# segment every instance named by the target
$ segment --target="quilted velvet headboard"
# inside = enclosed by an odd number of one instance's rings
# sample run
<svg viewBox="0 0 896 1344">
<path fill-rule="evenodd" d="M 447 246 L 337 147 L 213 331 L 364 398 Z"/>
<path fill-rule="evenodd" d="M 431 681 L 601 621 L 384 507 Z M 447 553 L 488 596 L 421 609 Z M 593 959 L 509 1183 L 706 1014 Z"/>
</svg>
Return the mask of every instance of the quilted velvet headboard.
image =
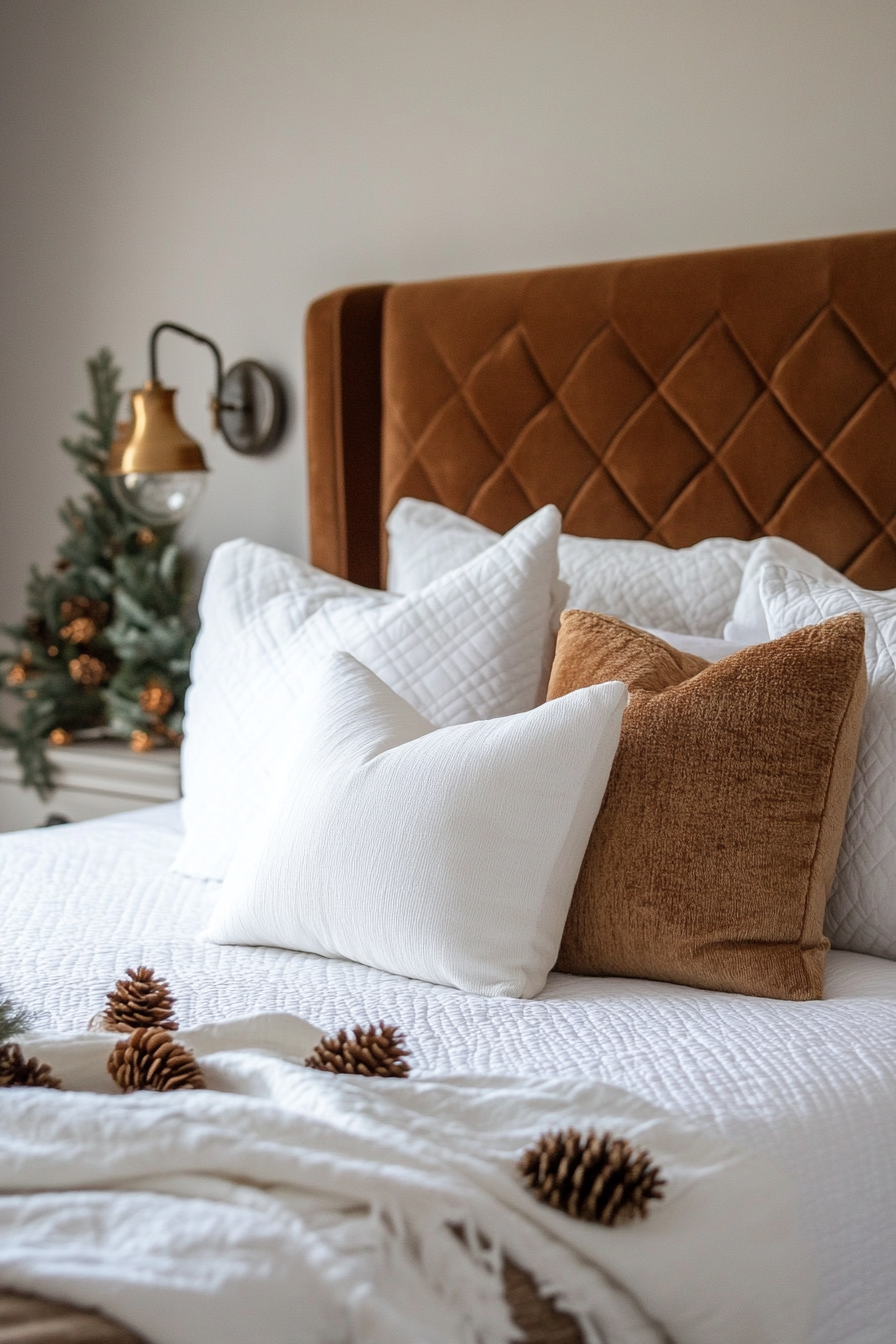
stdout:
<svg viewBox="0 0 896 1344">
<path fill-rule="evenodd" d="M 382 520 L 403 494 L 438 501 L 501 532 L 549 501 L 563 511 L 565 531 L 583 535 L 654 540 L 678 548 L 710 536 L 780 535 L 802 544 L 868 588 L 896 587 L 896 231 L 839 238 L 529 272 L 342 290 L 315 301 L 307 321 L 307 393 L 312 555 L 314 564 L 373 587 L 383 580 Z"/>
</svg>

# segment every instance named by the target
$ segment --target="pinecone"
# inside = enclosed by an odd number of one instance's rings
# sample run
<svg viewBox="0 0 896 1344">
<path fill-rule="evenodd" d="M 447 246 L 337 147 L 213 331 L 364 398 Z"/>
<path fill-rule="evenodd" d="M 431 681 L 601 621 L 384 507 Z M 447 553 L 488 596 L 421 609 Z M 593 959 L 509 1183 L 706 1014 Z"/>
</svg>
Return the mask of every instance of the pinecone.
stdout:
<svg viewBox="0 0 896 1344">
<path fill-rule="evenodd" d="M 524 1182 L 538 1199 L 574 1217 L 608 1226 L 648 1216 L 647 1200 L 663 1198 L 662 1188 L 665 1184 L 646 1151 L 633 1149 L 628 1142 L 605 1133 L 599 1138 L 592 1129 L 583 1137 L 576 1129 L 570 1128 L 563 1131 L 546 1133 L 519 1158 L 518 1169 Z"/>
<path fill-rule="evenodd" d="M 172 692 L 157 680 L 153 678 L 147 681 L 138 698 L 139 706 L 146 714 L 163 718 L 172 708 L 175 698 Z"/>
<path fill-rule="evenodd" d="M 61 1081 L 53 1075 L 49 1065 L 40 1063 L 35 1057 L 26 1060 L 18 1044 L 11 1043 L 0 1047 L 0 1087 L 22 1086 L 27 1087 L 41 1087 L 57 1089 L 61 1088 Z"/>
<path fill-rule="evenodd" d="M 204 1089 L 206 1085 L 201 1071 L 192 1052 L 182 1045 L 174 1041 L 168 1032 L 154 1027 L 136 1029 L 127 1040 L 119 1040 L 114 1047 L 107 1063 L 107 1070 L 125 1093 L 144 1090 L 168 1091 L 182 1089 Z"/>
<path fill-rule="evenodd" d="M 175 1000 L 166 981 L 156 977 L 152 968 L 140 966 L 136 972 L 128 967 L 126 977 L 118 981 L 114 989 L 107 994 L 107 1007 L 90 1021 L 90 1029 L 111 1031 L 134 1030 L 141 1027 L 157 1027 L 163 1030 L 176 1031 L 179 1025 L 173 1014 Z"/>
<path fill-rule="evenodd" d="M 406 1059 L 410 1053 L 404 1048 L 405 1036 L 395 1027 L 381 1022 L 378 1030 L 372 1023 L 366 1030 L 356 1024 L 351 1030 L 351 1035 L 343 1028 L 336 1037 L 323 1039 L 304 1062 L 307 1067 L 328 1072 L 403 1078 L 410 1072 Z"/>
<path fill-rule="evenodd" d="M 69 673 L 73 681 L 86 688 L 94 688 L 99 686 L 108 679 L 109 670 L 101 659 L 82 653 L 68 662 Z"/>
<path fill-rule="evenodd" d="M 107 623 L 110 609 L 106 601 L 92 599 L 85 596 L 76 596 L 61 602 L 60 607 L 60 615 L 63 623 L 69 623 L 81 619 L 87 619 L 97 628 L 101 628 Z"/>
</svg>

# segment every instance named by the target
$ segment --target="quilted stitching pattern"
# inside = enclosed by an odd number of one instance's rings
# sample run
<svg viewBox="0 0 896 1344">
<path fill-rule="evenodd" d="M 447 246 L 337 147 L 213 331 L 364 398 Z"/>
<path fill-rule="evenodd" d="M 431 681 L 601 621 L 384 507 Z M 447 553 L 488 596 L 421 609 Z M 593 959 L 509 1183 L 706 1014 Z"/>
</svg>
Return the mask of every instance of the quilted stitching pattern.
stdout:
<svg viewBox="0 0 896 1344">
<path fill-rule="evenodd" d="M 602 542 L 561 535 L 559 547 L 561 576 L 570 586 L 569 606 L 616 615 L 634 626 L 650 626 L 689 635 L 720 638 L 734 606 L 751 544 L 727 539 L 711 539 L 674 552 L 647 542 Z"/>
<path fill-rule="evenodd" d="M 866 618 L 865 648 L 869 685 L 855 774 L 840 857 L 827 908 L 825 931 L 834 947 L 896 959 L 896 601 L 825 583 L 777 565 L 766 565 L 759 574 L 760 593 L 772 637 L 852 611 L 863 611 Z"/>
<path fill-rule="evenodd" d="M 560 576 L 569 588 L 566 606 L 611 614 L 634 625 L 653 627 L 695 636 L 719 638 L 734 609 L 747 559 L 759 542 L 742 542 L 725 538 L 712 539 L 675 551 L 647 542 L 601 540 L 563 535 L 559 541 Z M 386 523 L 389 541 L 389 589 L 400 592 L 414 591 L 487 549 L 500 539 L 497 533 L 440 505 L 405 497 L 396 506 Z"/>
<path fill-rule="evenodd" d="M 647 539 L 682 548 L 714 534 L 746 539 L 765 534 L 786 536 L 867 587 L 896 585 L 896 233 L 763 248 L 393 287 L 387 296 L 384 332 L 383 514 L 405 495 L 442 503 L 501 532 L 548 501 L 561 508 L 565 531 L 587 536 Z"/>
<path fill-rule="evenodd" d="M 182 762 L 186 838 L 177 862 L 183 871 L 202 877 L 223 878 L 247 817 L 279 769 L 282 735 L 299 732 L 306 688 L 325 656 L 336 650 L 349 651 L 437 727 L 533 709 L 542 683 L 556 585 L 559 515 L 549 508 L 527 520 L 488 552 L 408 598 L 361 589 L 292 557 L 243 540 L 217 548 L 207 574 L 200 603 L 202 626 L 193 661 Z"/>
<path fill-rule="evenodd" d="M 893 1126 L 896 1091 L 896 963 L 830 953 L 825 1002 L 789 1004 L 638 981 L 552 975 L 543 994 L 531 1001 L 489 999 L 374 971 L 361 965 L 267 948 L 215 946 L 201 937 L 219 888 L 171 873 L 169 864 L 178 844 L 177 804 L 82 825 L 0 837 L 0 986 L 34 1010 L 37 1029 L 82 1029 L 123 967 L 145 962 L 168 976 L 178 995 L 178 1015 L 184 1026 L 259 1011 L 290 1011 L 332 1031 L 357 1020 L 387 1019 L 406 1030 L 416 1071 L 598 1078 L 627 1089 L 750 1148 L 760 1148 L 791 1171 L 799 1191 L 801 1217 L 818 1255 L 819 1304 L 811 1344 L 891 1344 L 896 1309 Z"/>
<path fill-rule="evenodd" d="M 837 587 L 845 587 L 865 596 L 869 595 L 867 590 L 855 584 L 811 553 L 781 538 L 764 538 L 756 542 L 746 564 L 732 618 L 725 628 L 724 635 L 725 640 L 753 644 L 769 639 L 768 626 L 760 592 L 759 579 L 761 571 L 768 563 L 776 564 Z M 896 598 L 896 590 L 888 590 L 876 596 Z"/>
</svg>

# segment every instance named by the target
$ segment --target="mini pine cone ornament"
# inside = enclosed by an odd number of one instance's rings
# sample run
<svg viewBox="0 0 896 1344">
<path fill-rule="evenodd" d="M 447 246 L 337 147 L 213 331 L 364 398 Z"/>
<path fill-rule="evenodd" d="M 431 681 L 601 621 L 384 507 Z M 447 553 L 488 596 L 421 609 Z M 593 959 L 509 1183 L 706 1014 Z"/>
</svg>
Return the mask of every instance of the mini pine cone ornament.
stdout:
<svg viewBox="0 0 896 1344">
<path fill-rule="evenodd" d="M 20 1047 L 15 1042 L 0 1046 L 0 1087 L 40 1087 L 56 1089 L 61 1088 L 61 1081 L 53 1075 L 51 1068 L 48 1064 L 42 1064 L 35 1058 L 26 1059 Z"/>
<path fill-rule="evenodd" d="M 108 679 L 109 670 L 104 662 L 96 657 L 83 653 L 70 660 L 68 664 L 69 673 L 73 681 L 86 688 L 95 688 L 100 686 Z"/>
<path fill-rule="evenodd" d="M 92 1018 L 89 1026 L 91 1030 L 130 1031 L 143 1027 L 154 1027 L 169 1031 L 177 1031 L 178 1023 L 173 1014 L 175 1001 L 166 980 L 155 976 L 154 969 L 140 965 L 136 971 L 127 967 L 126 974 L 107 995 L 107 1007 Z"/>
<path fill-rule="evenodd" d="M 307 1067 L 317 1070 L 358 1075 L 403 1078 L 409 1074 L 408 1052 L 404 1047 L 405 1037 L 397 1028 L 381 1021 L 378 1028 L 371 1024 L 366 1030 L 357 1024 L 349 1032 L 342 1028 L 336 1036 L 322 1039 L 304 1062 Z"/>
<path fill-rule="evenodd" d="M 544 1133 L 519 1159 L 518 1170 L 524 1182 L 539 1200 L 574 1217 L 608 1226 L 648 1216 L 648 1200 L 663 1198 L 662 1187 L 666 1184 L 646 1151 L 633 1149 L 627 1141 L 605 1133 L 599 1138 L 593 1129 L 583 1135 L 573 1127 L 562 1131 Z"/>
<path fill-rule="evenodd" d="M 6 675 L 5 682 L 7 686 L 12 687 L 22 686 L 27 681 L 28 671 L 26 664 L 20 661 L 13 663 Z"/>
<path fill-rule="evenodd" d="M 167 1031 L 152 1027 L 137 1028 L 126 1040 L 119 1040 L 111 1052 L 106 1068 L 123 1092 L 130 1093 L 140 1090 L 153 1090 L 163 1092 L 185 1089 L 192 1090 L 204 1089 L 206 1084 L 200 1068 L 193 1053 L 183 1045 L 175 1041 Z"/>
<path fill-rule="evenodd" d="M 156 679 L 149 679 L 140 694 L 138 700 L 140 707 L 146 714 L 156 717 L 164 717 L 172 708 L 175 698 L 171 691 Z"/>
</svg>

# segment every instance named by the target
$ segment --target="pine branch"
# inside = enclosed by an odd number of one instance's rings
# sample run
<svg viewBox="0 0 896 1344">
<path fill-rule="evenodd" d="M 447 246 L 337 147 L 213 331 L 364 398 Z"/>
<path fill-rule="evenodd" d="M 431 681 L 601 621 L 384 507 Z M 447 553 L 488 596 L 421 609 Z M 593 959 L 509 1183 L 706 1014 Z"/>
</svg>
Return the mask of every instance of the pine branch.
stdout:
<svg viewBox="0 0 896 1344">
<path fill-rule="evenodd" d="M 0 1045 L 27 1030 L 30 1023 L 30 1018 L 28 1013 L 15 1007 L 11 1000 L 0 1001 Z"/>
<path fill-rule="evenodd" d="M 109 450 L 115 437 L 116 416 L 121 394 L 118 387 L 120 371 L 115 365 L 111 351 L 104 347 L 87 364 L 93 403 L 91 412 L 79 412 L 75 418 L 93 433 L 76 440 L 63 439 L 62 446 L 75 460 L 80 474 L 88 478 L 100 475 L 105 465 Z M 91 484 L 96 485 L 96 481 L 91 479 Z"/>
</svg>

